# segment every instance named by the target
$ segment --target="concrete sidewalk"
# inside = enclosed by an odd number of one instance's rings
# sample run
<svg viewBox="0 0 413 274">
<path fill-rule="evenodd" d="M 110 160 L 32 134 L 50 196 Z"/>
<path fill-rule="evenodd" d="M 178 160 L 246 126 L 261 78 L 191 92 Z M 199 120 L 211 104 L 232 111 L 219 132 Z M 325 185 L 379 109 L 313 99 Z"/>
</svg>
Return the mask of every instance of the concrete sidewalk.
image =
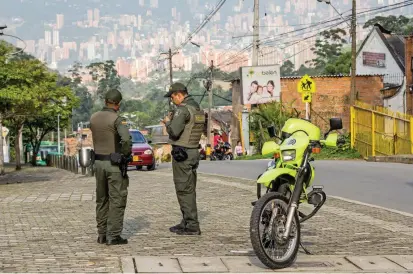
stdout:
<svg viewBox="0 0 413 274">
<path fill-rule="evenodd" d="M 257 273 L 280 272 L 289 273 L 293 272 L 308 273 L 361 273 L 372 272 L 376 273 L 380 272 L 385 273 L 408 273 L 413 270 L 413 256 L 401 256 L 397 255 L 387 256 L 311 256 L 305 255 L 299 257 L 292 267 L 280 270 L 271 270 L 264 266 L 256 257 L 244 256 L 204 257 L 176 257 L 170 256 L 158 257 L 142 256 L 122 258 L 122 269 L 124 273 Z"/>
<path fill-rule="evenodd" d="M 369 156 L 367 160 L 367 161 L 374 162 L 387 162 L 396 163 L 413 164 L 413 154 L 404 154 L 406 155 L 401 155 L 383 156 Z"/>
<path fill-rule="evenodd" d="M 130 185 L 123 234 L 129 241 L 129 245 L 109 246 L 96 244 L 95 201 L 95 183 L 94 178 L 77 175 L 61 170 L 46 167 L 26 170 L 19 173 L 12 173 L 0 178 L 0 272 L 122 272 L 149 271 L 162 272 L 158 267 L 171 265 L 181 272 L 220 271 L 238 273 L 238 271 L 265 272 L 265 268 L 252 262 L 256 262 L 249 238 L 249 221 L 252 208 L 250 202 L 256 199 L 254 182 L 245 180 L 200 174 L 197 187 L 197 196 L 202 235 L 185 237 L 170 233 L 168 228 L 178 222 L 181 215 L 176 197 L 170 169 L 151 171 L 130 171 Z M 388 257 L 394 255 L 413 255 L 413 217 L 402 214 L 336 199 L 330 197 L 316 216 L 302 225 L 302 243 L 315 255 L 307 256 L 300 250 L 295 267 L 280 271 L 334 272 L 363 271 L 374 268 L 376 272 L 407 272 L 413 260 L 408 256 L 404 262 L 400 257 Z M 371 257 L 359 262 L 354 260 L 376 255 L 381 257 Z M 179 258 L 162 263 L 165 257 Z M 142 263 L 142 256 L 151 256 Z"/>
</svg>

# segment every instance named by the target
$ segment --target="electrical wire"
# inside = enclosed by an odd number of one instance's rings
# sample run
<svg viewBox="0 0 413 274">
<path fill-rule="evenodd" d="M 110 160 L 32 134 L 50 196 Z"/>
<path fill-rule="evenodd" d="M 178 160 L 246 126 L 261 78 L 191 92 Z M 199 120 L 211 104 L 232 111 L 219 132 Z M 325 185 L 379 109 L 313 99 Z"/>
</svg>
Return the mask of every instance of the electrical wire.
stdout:
<svg viewBox="0 0 413 274">
<path fill-rule="evenodd" d="M 14 53 L 8 54 L 5 55 L 7 56 L 16 55 L 24 51 L 27 47 L 27 45 L 25 41 L 18 37 L 13 35 L 5 34 L 2 32 L 0 32 L 0 36 L 6 36 L 14 38 L 19 40 L 24 43 L 24 48 Z"/>
</svg>

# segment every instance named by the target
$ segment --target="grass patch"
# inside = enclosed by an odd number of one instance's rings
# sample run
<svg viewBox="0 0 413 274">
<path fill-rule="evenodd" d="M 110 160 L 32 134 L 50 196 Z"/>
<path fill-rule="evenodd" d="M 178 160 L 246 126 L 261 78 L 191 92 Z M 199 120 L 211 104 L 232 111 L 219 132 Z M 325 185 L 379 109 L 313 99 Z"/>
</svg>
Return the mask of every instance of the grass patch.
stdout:
<svg viewBox="0 0 413 274">
<path fill-rule="evenodd" d="M 254 154 L 255 155 L 250 155 L 238 156 L 234 159 L 237 160 L 249 160 L 266 159 L 271 159 L 272 157 L 272 155 L 268 155 Z"/>
</svg>

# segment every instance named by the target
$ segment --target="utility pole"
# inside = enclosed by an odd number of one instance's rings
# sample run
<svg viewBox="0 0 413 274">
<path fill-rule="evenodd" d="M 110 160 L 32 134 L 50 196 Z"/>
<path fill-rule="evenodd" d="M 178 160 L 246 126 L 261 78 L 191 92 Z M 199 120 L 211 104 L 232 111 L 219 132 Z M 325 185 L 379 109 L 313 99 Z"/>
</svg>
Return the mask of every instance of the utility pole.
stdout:
<svg viewBox="0 0 413 274">
<path fill-rule="evenodd" d="M 161 53 L 162 56 L 162 54 L 166 54 L 168 55 L 169 65 L 169 71 L 170 83 L 172 86 L 173 82 L 173 72 L 172 59 L 173 55 L 177 54 L 176 53 L 172 53 L 172 51 L 170 47 L 168 51 L 168 52 Z"/>
<path fill-rule="evenodd" d="M 210 73 L 210 78 L 208 82 L 207 81 L 208 97 L 208 114 L 207 133 L 207 147 L 206 156 L 209 157 L 211 152 L 211 134 L 212 124 L 211 119 L 212 121 L 211 112 L 212 105 L 213 99 L 212 87 L 213 85 L 213 69 L 214 67 L 213 60 L 211 60 Z"/>
<path fill-rule="evenodd" d="M 351 71 L 351 84 L 350 103 L 352 105 L 354 105 L 356 98 L 356 0 L 352 0 L 352 15 L 351 30 L 352 50 Z"/>
<path fill-rule="evenodd" d="M 172 66 L 172 51 L 170 47 L 168 52 L 169 54 L 169 61 L 170 77 L 170 83 L 171 85 L 173 84 L 172 69 L 173 71 Z"/>
<path fill-rule="evenodd" d="M 253 45 L 252 64 L 253 66 L 257 66 L 258 64 L 258 57 L 259 37 L 259 0 L 254 0 L 254 15 L 253 34 Z"/>
</svg>

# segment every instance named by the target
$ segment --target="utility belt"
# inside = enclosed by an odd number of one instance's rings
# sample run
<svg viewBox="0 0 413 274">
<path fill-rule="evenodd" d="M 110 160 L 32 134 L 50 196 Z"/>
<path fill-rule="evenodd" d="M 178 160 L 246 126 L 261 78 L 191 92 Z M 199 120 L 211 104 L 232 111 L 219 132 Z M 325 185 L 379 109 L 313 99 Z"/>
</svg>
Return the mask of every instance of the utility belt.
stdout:
<svg viewBox="0 0 413 274">
<path fill-rule="evenodd" d="M 120 167 L 119 168 L 122 174 L 122 176 L 126 178 L 127 176 L 127 171 L 128 163 L 130 162 L 130 158 L 131 157 L 127 158 L 123 155 L 119 153 L 112 153 L 108 155 L 99 154 L 95 154 L 94 158 L 96 159 L 94 160 L 106 161 L 110 161 L 112 165 L 116 165 Z"/>
</svg>

